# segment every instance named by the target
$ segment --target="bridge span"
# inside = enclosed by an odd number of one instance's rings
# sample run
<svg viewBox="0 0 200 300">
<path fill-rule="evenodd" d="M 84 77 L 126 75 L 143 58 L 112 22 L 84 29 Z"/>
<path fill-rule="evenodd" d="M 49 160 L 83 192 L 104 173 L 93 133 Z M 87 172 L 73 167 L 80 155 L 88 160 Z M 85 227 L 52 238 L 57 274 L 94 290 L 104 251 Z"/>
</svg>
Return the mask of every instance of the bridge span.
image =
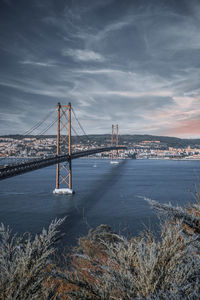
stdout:
<svg viewBox="0 0 200 300">
<path fill-rule="evenodd" d="M 73 128 L 71 124 L 72 117 L 70 112 L 73 112 L 74 116 L 85 136 L 87 136 L 74 111 L 69 101 L 68 105 L 62 105 L 58 102 L 57 109 L 57 117 L 55 121 L 46 128 L 49 129 L 57 120 L 57 148 L 56 155 L 52 155 L 48 157 L 36 159 L 4 166 L 0 168 L 0 180 L 6 179 L 12 177 L 36 170 L 50 166 L 55 164 L 57 165 L 56 172 L 56 187 L 53 193 L 66 193 L 73 194 L 72 185 L 72 160 L 78 158 L 91 155 L 98 153 L 111 151 L 116 150 L 117 154 L 115 158 L 118 158 L 118 150 L 126 149 L 126 147 L 118 145 L 118 125 L 112 125 L 112 131 L 111 144 L 109 147 L 95 148 L 90 149 L 72 153 L 72 141 L 71 128 L 76 132 Z M 41 122 L 40 122 L 31 128 L 28 132 L 30 134 L 31 131 L 37 128 L 44 122 L 46 118 Z M 68 149 L 66 154 L 61 154 L 61 150 L 63 150 L 64 145 L 64 151 Z M 60 184 L 65 185 L 65 188 L 60 188 Z M 114 158 L 113 153 L 111 155 L 111 160 Z"/>
<path fill-rule="evenodd" d="M 69 154 L 61 155 L 56 155 L 46 158 L 37 159 L 28 161 L 5 166 L 1 168 L 0 169 L 0 180 L 6 179 L 12 177 L 19 175 L 36 170 L 47 167 L 52 165 L 57 164 L 64 162 L 68 162 L 72 159 L 76 159 L 82 157 L 92 155 L 97 153 L 106 152 L 113 150 L 122 150 L 127 148 L 124 146 L 113 146 L 109 147 L 99 148 L 89 150 L 71 153 L 70 157 Z"/>
</svg>

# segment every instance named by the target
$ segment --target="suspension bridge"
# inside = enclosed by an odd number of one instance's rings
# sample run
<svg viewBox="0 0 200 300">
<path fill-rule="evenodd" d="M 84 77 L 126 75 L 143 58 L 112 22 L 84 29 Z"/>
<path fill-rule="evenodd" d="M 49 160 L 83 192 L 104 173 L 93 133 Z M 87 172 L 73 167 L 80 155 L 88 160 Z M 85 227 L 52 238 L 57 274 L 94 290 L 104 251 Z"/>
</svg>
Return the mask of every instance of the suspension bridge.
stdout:
<svg viewBox="0 0 200 300">
<path fill-rule="evenodd" d="M 40 134 L 41 135 L 45 133 L 57 122 L 57 143 L 56 147 L 57 149 L 56 153 L 46 157 L 39 158 L 12 163 L 13 164 L 3 165 L 0 169 L 0 181 L 11 177 L 16 176 L 53 165 L 57 164 L 56 173 L 56 187 L 54 191 L 55 194 L 73 194 L 72 183 L 72 160 L 86 156 L 93 155 L 97 153 L 106 152 L 111 152 L 111 161 L 115 162 L 118 157 L 118 151 L 126 149 L 126 146 L 118 146 L 118 125 L 112 125 L 112 129 L 111 142 L 109 146 L 89 149 L 80 151 L 76 151 L 72 152 L 72 130 L 78 136 L 76 131 L 72 125 L 72 112 L 74 117 L 83 133 L 85 137 L 89 140 L 89 138 L 86 133 L 77 117 L 75 112 L 70 103 L 67 105 L 62 105 L 58 102 L 57 109 L 57 115 L 56 119 L 43 130 Z M 51 113 L 49 113 L 44 119 L 25 132 L 23 136 L 27 136 L 31 134 L 34 130 L 38 129 L 47 119 Z M 65 153 L 63 153 L 63 147 Z"/>
</svg>

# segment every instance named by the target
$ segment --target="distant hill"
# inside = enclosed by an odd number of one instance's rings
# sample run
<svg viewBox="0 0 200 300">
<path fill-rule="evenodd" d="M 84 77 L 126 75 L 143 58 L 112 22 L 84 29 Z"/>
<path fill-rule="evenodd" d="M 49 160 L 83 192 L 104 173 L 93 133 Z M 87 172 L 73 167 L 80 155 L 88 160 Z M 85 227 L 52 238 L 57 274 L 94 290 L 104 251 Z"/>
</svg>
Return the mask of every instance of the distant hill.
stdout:
<svg viewBox="0 0 200 300">
<path fill-rule="evenodd" d="M 119 137 L 123 139 L 123 140 L 127 139 L 129 142 L 133 142 L 150 141 L 159 141 L 166 144 L 170 147 L 185 147 L 190 145 L 191 146 L 200 145 L 200 139 L 183 139 L 174 137 L 162 136 L 144 135 L 123 135 Z"/>
<path fill-rule="evenodd" d="M 142 135 L 119 135 L 119 144 L 127 145 L 131 143 L 138 143 L 144 141 L 159 141 L 169 147 L 179 147 L 196 146 L 200 146 L 200 139 L 184 139 L 173 137 L 164 136 Z M 98 145 L 105 144 L 109 144 L 111 140 L 111 135 L 109 134 L 95 134 L 97 135 L 79 136 L 72 136 L 72 141 L 73 143 L 77 143 L 81 142 L 84 143 L 89 144 L 90 142 L 95 143 Z M 0 137 L 5 137 L 17 139 L 23 139 L 24 137 L 28 138 L 32 138 L 36 137 L 37 139 L 42 138 L 56 138 L 56 135 L 32 136 L 34 135 L 29 136 L 11 135 L 5 135 L 7 136 L 2 136 Z"/>
</svg>

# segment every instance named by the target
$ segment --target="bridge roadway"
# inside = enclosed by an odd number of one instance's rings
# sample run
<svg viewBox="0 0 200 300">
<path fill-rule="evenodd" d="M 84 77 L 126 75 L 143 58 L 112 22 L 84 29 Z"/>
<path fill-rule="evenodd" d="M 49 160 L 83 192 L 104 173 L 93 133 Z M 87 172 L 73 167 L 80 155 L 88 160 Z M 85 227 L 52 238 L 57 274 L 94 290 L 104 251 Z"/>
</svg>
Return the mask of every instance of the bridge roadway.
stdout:
<svg viewBox="0 0 200 300">
<path fill-rule="evenodd" d="M 5 166 L 0 168 L 0 180 L 6 179 L 15 176 L 19 175 L 36 170 L 50 166 L 55 164 L 60 163 L 67 161 L 69 161 L 69 155 L 67 154 L 65 155 L 56 155 L 46 158 L 37 159 L 20 163 L 8 165 Z M 119 150 L 126 149 L 126 147 L 124 146 L 115 146 L 113 147 L 109 147 L 99 148 L 78 152 L 72 153 L 71 155 L 71 159 L 74 159 L 86 156 L 92 155 L 97 153 L 106 152 L 113 150 Z"/>
</svg>

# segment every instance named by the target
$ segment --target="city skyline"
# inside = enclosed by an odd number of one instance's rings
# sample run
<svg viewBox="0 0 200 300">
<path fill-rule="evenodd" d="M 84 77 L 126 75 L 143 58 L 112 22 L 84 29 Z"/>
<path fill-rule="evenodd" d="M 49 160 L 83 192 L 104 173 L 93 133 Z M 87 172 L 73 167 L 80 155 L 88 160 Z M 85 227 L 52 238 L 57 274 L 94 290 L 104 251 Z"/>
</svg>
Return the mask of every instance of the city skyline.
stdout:
<svg viewBox="0 0 200 300">
<path fill-rule="evenodd" d="M 199 29 L 200 21 L 200 6 L 199 1 L 166 1 L 128 0 L 66 1 L 40 0 L 26 1 L 0 0 L 0 54 L 0 135 L 21 133 L 25 131 L 45 116 L 49 110 L 56 108 L 57 102 L 66 103 L 71 102 L 83 126 L 88 134 L 110 133 L 112 124 L 119 124 L 120 134 L 142 134 L 176 136 L 183 138 L 200 138 L 200 109 L 199 82 L 200 74 L 199 67 L 200 37 Z"/>
</svg>

